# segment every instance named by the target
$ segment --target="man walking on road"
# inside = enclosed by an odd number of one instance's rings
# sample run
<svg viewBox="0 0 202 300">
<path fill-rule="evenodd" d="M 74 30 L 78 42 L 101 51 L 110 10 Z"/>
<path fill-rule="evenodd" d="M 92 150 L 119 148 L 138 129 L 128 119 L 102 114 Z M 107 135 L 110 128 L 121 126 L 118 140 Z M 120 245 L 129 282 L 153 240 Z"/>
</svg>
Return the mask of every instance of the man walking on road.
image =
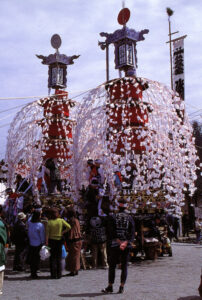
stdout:
<svg viewBox="0 0 202 300">
<path fill-rule="evenodd" d="M 128 263 L 130 252 L 131 243 L 134 239 L 135 228 L 133 219 L 130 215 L 125 212 L 126 204 L 123 200 L 119 202 L 118 212 L 109 217 L 108 222 L 107 238 L 109 243 L 109 249 L 108 258 L 109 262 L 108 285 L 106 288 L 101 291 L 104 293 L 113 293 L 113 286 L 115 278 L 115 270 L 117 264 L 121 263 L 121 281 L 118 293 L 123 293 L 125 284 L 127 277 L 127 273 Z"/>
</svg>

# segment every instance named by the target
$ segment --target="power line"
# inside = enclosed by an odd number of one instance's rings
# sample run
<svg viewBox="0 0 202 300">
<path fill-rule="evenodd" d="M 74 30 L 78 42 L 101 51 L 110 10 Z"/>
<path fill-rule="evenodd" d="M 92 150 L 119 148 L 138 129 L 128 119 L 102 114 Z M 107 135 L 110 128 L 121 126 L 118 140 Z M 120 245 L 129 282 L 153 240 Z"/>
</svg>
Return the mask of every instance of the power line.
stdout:
<svg viewBox="0 0 202 300">
<path fill-rule="evenodd" d="M 47 98 L 51 96 L 27 96 L 25 97 L 9 97 L 3 98 L 5 97 L 0 97 L 0 101 L 3 100 L 20 100 L 18 99 L 24 100 L 28 99 L 41 98 Z"/>
<path fill-rule="evenodd" d="M 191 116 L 189 116 L 189 119 L 191 119 L 195 118 L 199 116 L 200 117 L 202 117 L 202 113 L 199 114 Z"/>
<path fill-rule="evenodd" d="M 0 128 L 2 128 L 10 125 L 10 123 L 6 123 L 8 124 L 0 125 Z"/>
<path fill-rule="evenodd" d="M 197 110 L 192 112 L 189 112 L 186 108 L 187 115 L 191 116 L 192 115 L 196 114 L 197 113 L 202 113 L 202 109 Z"/>
<path fill-rule="evenodd" d="M 8 111 L 13 110 L 17 108 L 25 106 L 27 104 L 21 104 L 23 105 L 19 105 L 5 110 L 1 111 L 0 112 L 1 113 L 7 112 Z"/>
<path fill-rule="evenodd" d="M 5 120 L 3 119 L 9 118 L 9 117 L 14 115 L 16 113 L 14 112 L 10 114 L 8 114 L 5 116 L 1 118 L 0 117 L 0 121 Z"/>
<path fill-rule="evenodd" d="M 196 109 L 200 110 L 201 109 L 193 105 L 186 102 L 185 101 L 185 105 L 189 106 Z"/>
<path fill-rule="evenodd" d="M 0 97 L 0 101 L 9 100 L 17 100 L 22 99 L 20 100 L 32 99 L 39 98 L 37 99 L 46 98 L 57 97 L 64 96 L 64 94 L 56 94 L 52 95 L 46 95 L 40 96 L 42 95 L 36 96 L 32 96 L 16 97 Z M 94 89 L 95 88 L 92 88 L 90 89 L 78 92 L 79 94 L 74 97 L 71 98 L 73 99 L 80 96 L 81 95 L 90 91 Z M 72 94 L 74 93 L 78 93 L 76 92 L 72 92 Z"/>
</svg>

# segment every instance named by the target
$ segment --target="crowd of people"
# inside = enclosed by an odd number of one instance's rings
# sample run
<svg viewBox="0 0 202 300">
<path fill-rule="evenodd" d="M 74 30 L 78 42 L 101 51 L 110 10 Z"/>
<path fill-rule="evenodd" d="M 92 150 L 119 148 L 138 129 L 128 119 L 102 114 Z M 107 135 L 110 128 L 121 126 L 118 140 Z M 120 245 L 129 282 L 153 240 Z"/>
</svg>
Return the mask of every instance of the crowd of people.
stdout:
<svg viewBox="0 0 202 300">
<path fill-rule="evenodd" d="M 87 247 L 91 249 L 92 257 L 91 264 L 92 268 L 102 267 L 104 269 L 109 269 L 109 284 L 107 288 L 103 289 L 103 293 L 113 292 L 112 286 L 115 279 L 115 269 L 117 264 L 121 263 L 122 274 L 119 292 L 122 293 L 127 276 L 127 266 L 129 258 L 131 244 L 134 239 L 135 230 L 133 218 L 129 214 L 124 212 L 125 206 L 121 201 L 119 204 L 119 210 L 116 214 L 112 214 L 102 217 L 95 213 L 86 220 L 85 232 L 81 232 L 80 223 L 77 214 L 72 206 L 61 210 L 56 207 L 46 207 L 34 206 L 29 213 L 19 212 L 17 215 L 17 219 L 12 228 L 8 228 L 6 221 L 2 213 L 2 224 L 7 230 L 8 239 L 5 241 L 3 247 L 8 242 L 10 246 L 15 245 L 15 251 L 13 265 L 13 271 L 24 272 L 30 266 L 30 279 L 37 279 L 40 266 L 40 254 L 41 250 L 45 245 L 50 251 L 50 278 L 55 279 L 60 279 L 62 275 L 67 276 L 77 276 L 81 266 L 81 249 Z M 66 275 L 62 274 L 64 268 L 69 271 Z M 62 262 L 66 256 L 64 267 Z M 64 256 L 63 251 L 66 253 Z"/>
<path fill-rule="evenodd" d="M 42 205 L 35 203 L 31 205 L 25 205 L 24 196 L 31 191 L 31 184 L 25 179 L 21 175 L 17 174 L 15 183 L 16 185 L 15 191 L 8 187 L 6 190 L 7 197 L 3 207 L 0 206 L 0 252 L 3 252 L 6 243 L 11 246 L 15 244 L 15 252 L 13 264 L 13 271 L 23 272 L 30 265 L 30 279 L 37 279 L 40 267 L 41 251 L 44 246 L 50 251 L 50 278 L 55 279 L 60 279 L 63 274 L 65 269 L 70 272 L 65 276 L 77 276 L 81 268 L 82 256 L 83 251 L 90 250 L 91 256 L 91 260 L 90 264 L 92 268 L 102 267 L 104 269 L 109 269 L 108 280 L 108 286 L 102 290 L 104 294 L 113 292 L 113 285 L 115 278 L 115 273 L 116 265 L 120 263 L 121 271 L 121 280 L 119 289 L 119 293 L 124 292 L 124 287 L 127 277 L 127 267 L 130 256 L 131 249 L 135 236 L 135 225 L 137 230 L 137 223 L 133 215 L 125 211 L 127 204 L 122 197 L 117 203 L 117 210 L 115 211 L 111 204 L 108 193 L 108 187 L 105 181 L 104 173 L 102 167 L 102 162 L 98 159 L 94 161 L 90 159 L 87 162 L 86 178 L 89 185 L 81 190 L 81 195 L 83 199 L 83 208 L 87 211 L 81 228 L 80 216 L 78 211 L 75 211 L 73 204 L 65 206 L 63 202 Z M 50 184 L 48 187 L 45 180 L 45 169 L 41 167 L 38 185 L 39 190 L 43 190 L 48 195 L 53 193 L 56 189 L 61 194 L 62 188 L 59 171 L 53 160 L 49 160 L 46 165 L 49 170 Z M 167 215 L 162 221 L 161 216 L 156 215 L 150 225 L 152 234 L 159 235 L 158 226 L 163 221 L 168 230 L 168 235 L 172 238 L 178 239 L 178 232 L 179 224 L 178 219 L 171 215 Z M 122 176 L 117 168 L 114 172 L 114 183 L 118 189 L 122 189 Z M 182 219 L 183 231 L 183 235 L 189 235 L 189 221 L 186 211 Z M 2 290 L 3 278 L 3 271 L 5 268 L 5 259 L 0 262 L 0 294 Z M 201 228 L 201 222 L 197 219 L 195 223 L 197 242 L 200 242 Z M 136 239 L 138 239 L 137 232 Z"/>
<path fill-rule="evenodd" d="M 4 217 L 4 221 L 6 224 L 8 236 L 8 242 L 10 246 L 15 245 L 15 252 L 13 264 L 13 271 L 24 272 L 28 265 L 30 266 L 30 279 L 37 279 L 40 266 L 40 256 L 41 250 L 45 245 L 50 251 L 50 278 L 57 279 L 61 278 L 64 268 L 70 272 L 65 276 L 77 276 L 81 266 L 81 257 L 82 250 L 91 252 L 92 256 L 90 264 L 90 268 L 98 268 L 109 269 L 109 286 L 103 290 L 104 293 L 113 291 L 112 285 L 115 279 L 115 270 L 116 264 L 121 263 L 122 272 L 120 288 L 119 292 L 123 293 L 123 289 L 127 276 L 127 263 L 129 259 L 129 251 L 135 232 L 133 219 L 129 214 L 124 213 L 125 207 L 120 208 L 120 214 L 113 215 L 109 205 L 108 196 L 102 192 L 105 181 L 103 170 L 101 166 L 101 162 L 98 158 L 96 161 L 88 160 L 86 173 L 87 177 L 88 187 L 84 189 L 83 200 L 85 211 L 86 209 L 85 224 L 81 231 L 78 213 L 74 210 L 73 205 L 64 208 L 62 201 L 59 206 L 55 203 L 49 206 L 45 205 L 43 206 L 38 205 L 26 206 L 25 201 L 21 201 L 20 196 L 24 197 L 26 193 L 30 191 L 30 186 L 29 182 L 18 174 L 15 181 L 16 185 L 15 191 L 10 188 L 6 189 L 7 198 L 3 207 Z M 49 188 L 45 179 L 46 172 L 43 166 L 39 177 L 38 188 L 49 195 L 56 191 L 61 193 L 61 185 L 60 176 L 53 160 L 49 160 L 45 167 L 49 169 L 50 183 Z M 120 172 L 115 171 L 115 183 L 120 186 L 122 180 Z M 103 213 L 103 203 L 102 203 L 104 196 L 108 207 Z"/>
<path fill-rule="evenodd" d="M 79 222 L 76 217 L 76 213 L 71 206 L 68 210 L 63 211 L 62 217 L 59 210 L 57 207 L 44 208 L 40 207 L 33 207 L 31 212 L 28 215 L 23 212 L 19 212 L 17 216 L 17 220 L 12 228 L 9 228 L 9 241 L 10 245 L 15 245 L 15 252 L 13 266 L 13 271 L 24 271 L 27 265 L 30 265 L 30 276 L 32 279 L 36 279 L 40 261 L 40 251 L 43 245 L 50 247 L 50 276 L 54 279 L 59 279 L 62 275 L 62 250 L 63 246 L 67 249 L 69 254 L 67 261 L 70 259 L 71 263 L 67 263 L 71 275 L 76 274 L 80 268 L 80 264 L 77 263 L 80 261 L 81 235 Z"/>
</svg>

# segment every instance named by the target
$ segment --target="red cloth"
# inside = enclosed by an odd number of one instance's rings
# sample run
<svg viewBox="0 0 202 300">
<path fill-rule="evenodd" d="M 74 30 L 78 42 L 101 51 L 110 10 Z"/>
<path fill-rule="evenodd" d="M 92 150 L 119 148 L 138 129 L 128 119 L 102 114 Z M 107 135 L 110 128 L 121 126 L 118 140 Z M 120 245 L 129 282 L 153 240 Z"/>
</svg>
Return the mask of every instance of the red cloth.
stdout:
<svg viewBox="0 0 202 300">
<path fill-rule="evenodd" d="M 116 173 L 118 176 L 121 183 L 122 181 L 122 177 L 120 172 L 118 171 Z"/>
<path fill-rule="evenodd" d="M 96 166 L 94 166 L 91 168 L 90 175 L 90 182 L 92 178 L 97 176 L 98 174 Z"/>
</svg>

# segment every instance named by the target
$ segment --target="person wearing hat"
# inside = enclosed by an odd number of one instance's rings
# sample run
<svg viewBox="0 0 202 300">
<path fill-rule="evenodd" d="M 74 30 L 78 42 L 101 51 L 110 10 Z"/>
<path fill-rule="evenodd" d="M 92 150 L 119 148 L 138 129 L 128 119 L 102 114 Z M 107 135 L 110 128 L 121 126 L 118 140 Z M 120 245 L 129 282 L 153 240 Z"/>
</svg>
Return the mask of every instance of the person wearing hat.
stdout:
<svg viewBox="0 0 202 300">
<path fill-rule="evenodd" d="M 27 217 L 23 212 L 19 212 L 17 216 L 17 221 L 14 225 L 13 230 L 11 237 L 11 241 L 15 244 L 15 250 L 13 266 L 13 270 L 16 271 L 23 271 L 25 267 L 25 262 L 28 249 L 28 235 L 26 225 L 26 221 Z"/>
<path fill-rule="evenodd" d="M 125 284 L 127 277 L 127 273 L 128 263 L 130 252 L 131 243 L 134 239 L 135 227 L 133 218 L 129 214 L 125 212 L 127 205 L 123 200 L 118 203 L 118 212 L 109 216 L 107 227 L 108 228 L 107 233 L 107 237 L 109 244 L 108 260 L 109 264 L 108 282 L 108 286 L 101 291 L 104 293 L 113 293 L 113 286 L 115 279 L 115 270 L 117 264 L 121 263 L 121 281 L 118 293 L 123 293 Z"/>
</svg>

